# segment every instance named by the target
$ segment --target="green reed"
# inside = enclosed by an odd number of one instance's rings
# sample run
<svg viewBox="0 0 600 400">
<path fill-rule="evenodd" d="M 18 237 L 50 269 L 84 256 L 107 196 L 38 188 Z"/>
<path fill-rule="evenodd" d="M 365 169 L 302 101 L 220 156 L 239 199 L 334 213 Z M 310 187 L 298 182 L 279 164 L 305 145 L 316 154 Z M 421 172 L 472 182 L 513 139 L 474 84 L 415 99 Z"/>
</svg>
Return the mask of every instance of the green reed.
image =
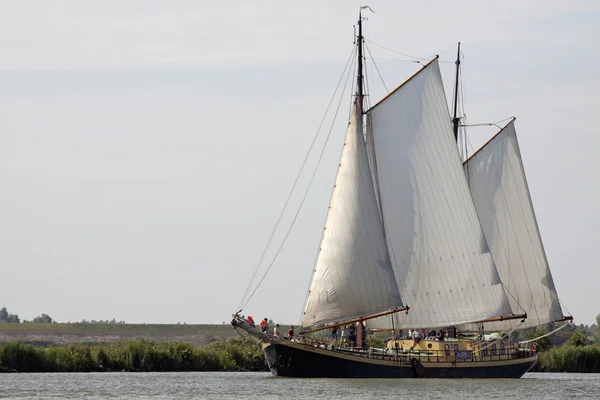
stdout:
<svg viewBox="0 0 600 400">
<path fill-rule="evenodd" d="M 600 347 L 591 345 L 585 346 L 562 345 L 564 346 L 550 348 L 549 350 L 539 354 L 539 364 L 537 370 L 541 372 L 570 372 L 593 373 L 600 373 Z"/>
<path fill-rule="evenodd" d="M 254 342 L 244 339 L 220 340 L 201 347 L 179 342 L 159 343 L 142 339 L 131 341 L 121 341 L 116 343 L 96 344 L 77 344 L 62 346 L 41 347 L 13 342 L 0 345 L 0 372 L 84 372 L 107 371 L 260 371 L 267 370 L 260 347 Z"/>
</svg>

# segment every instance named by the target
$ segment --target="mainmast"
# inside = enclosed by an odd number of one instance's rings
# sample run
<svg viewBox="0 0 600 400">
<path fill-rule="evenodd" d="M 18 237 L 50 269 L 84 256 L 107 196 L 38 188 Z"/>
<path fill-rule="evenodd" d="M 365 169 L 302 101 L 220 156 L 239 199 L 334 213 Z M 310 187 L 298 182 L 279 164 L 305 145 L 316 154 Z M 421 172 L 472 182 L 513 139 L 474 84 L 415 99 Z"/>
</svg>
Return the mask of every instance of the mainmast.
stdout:
<svg viewBox="0 0 600 400">
<path fill-rule="evenodd" d="M 455 139 L 458 143 L 458 131 L 460 119 L 457 115 L 458 103 L 459 78 L 460 64 L 460 41 L 458 44 L 457 59 L 455 63 L 456 65 L 456 76 L 455 83 L 454 98 L 453 117 L 452 122 Z"/>
<path fill-rule="evenodd" d="M 359 11 L 358 28 L 357 47 L 358 45 L 358 60 L 357 83 L 357 97 L 360 110 L 361 115 L 364 109 L 363 104 L 363 99 L 364 95 L 363 90 L 363 46 L 362 23 L 362 7 Z"/>
</svg>

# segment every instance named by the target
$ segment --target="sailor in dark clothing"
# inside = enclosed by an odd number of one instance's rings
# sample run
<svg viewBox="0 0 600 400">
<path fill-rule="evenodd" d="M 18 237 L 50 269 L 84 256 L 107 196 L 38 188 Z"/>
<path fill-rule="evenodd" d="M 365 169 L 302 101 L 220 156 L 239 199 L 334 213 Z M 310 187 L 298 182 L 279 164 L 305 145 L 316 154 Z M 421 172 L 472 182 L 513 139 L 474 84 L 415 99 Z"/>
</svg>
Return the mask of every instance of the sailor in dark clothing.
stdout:
<svg viewBox="0 0 600 400">
<path fill-rule="evenodd" d="M 351 348 L 355 347 L 356 345 L 356 329 L 354 325 L 355 324 L 351 324 L 349 328 L 349 337 Z"/>
</svg>

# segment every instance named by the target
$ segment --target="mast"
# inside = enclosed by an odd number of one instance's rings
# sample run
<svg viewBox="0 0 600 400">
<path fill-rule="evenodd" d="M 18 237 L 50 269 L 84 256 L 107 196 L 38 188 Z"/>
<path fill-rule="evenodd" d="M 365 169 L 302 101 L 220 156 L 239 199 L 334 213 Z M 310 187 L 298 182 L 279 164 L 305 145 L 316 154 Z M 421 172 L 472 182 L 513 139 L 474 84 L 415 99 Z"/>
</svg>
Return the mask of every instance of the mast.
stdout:
<svg viewBox="0 0 600 400">
<path fill-rule="evenodd" d="M 455 83 L 454 98 L 453 117 L 452 122 L 455 139 L 458 143 L 458 131 L 460 119 L 457 115 L 458 98 L 459 82 L 460 60 L 460 41 L 458 44 L 457 59 L 455 63 L 456 65 L 456 74 Z"/>
<path fill-rule="evenodd" d="M 362 115 L 364 109 L 363 104 L 363 99 L 364 95 L 363 90 L 363 46 L 362 23 L 362 7 L 359 11 L 358 28 L 357 47 L 358 45 L 358 59 L 357 82 L 357 97 L 361 115 Z"/>
<path fill-rule="evenodd" d="M 362 119 L 364 108 L 363 77 L 363 46 L 362 23 L 362 6 L 359 10 L 358 26 L 357 51 L 358 57 L 357 80 L 357 92 L 358 112 L 361 133 L 363 128 Z M 365 338 L 363 338 L 363 330 L 364 326 L 363 322 L 365 318 L 360 318 L 356 321 L 352 321 L 350 323 L 359 322 L 358 327 L 356 330 L 356 342 L 361 349 Z"/>
</svg>

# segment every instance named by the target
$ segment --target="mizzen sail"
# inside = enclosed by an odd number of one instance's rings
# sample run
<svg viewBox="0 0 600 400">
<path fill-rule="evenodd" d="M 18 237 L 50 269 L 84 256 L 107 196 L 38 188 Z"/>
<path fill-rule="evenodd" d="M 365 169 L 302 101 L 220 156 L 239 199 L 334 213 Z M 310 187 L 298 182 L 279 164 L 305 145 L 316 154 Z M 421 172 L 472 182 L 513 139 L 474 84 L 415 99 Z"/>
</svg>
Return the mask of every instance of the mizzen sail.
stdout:
<svg viewBox="0 0 600 400">
<path fill-rule="evenodd" d="M 528 187 L 518 143 L 513 119 L 484 146 L 465 162 L 464 167 L 468 180 L 471 194 L 481 223 L 489 251 L 496 265 L 501 278 L 510 294 L 509 299 L 514 310 L 522 308 L 529 316 L 523 324 L 513 321 L 493 322 L 493 329 L 502 330 L 512 327 L 526 328 L 540 325 L 555 321 L 563 317 L 556 290 L 542 242 Z"/>
<path fill-rule="evenodd" d="M 397 327 L 418 328 L 448 326 L 510 314 L 512 310 L 492 258 L 483 242 L 481 229 L 454 141 L 448 109 L 437 58 L 368 111 L 369 127 L 367 134 L 373 136 L 369 142 L 374 148 L 374 156 L 383 220 L 388 247 L 397 284 L 404 301 L 412 307 L 408 314 L 395 315 Z"/>
<path fill-rule="evenodd" d="M 360 109 L 355 104 L 347 133 L 320 248 L 301 324 L 305 326 L 339 321 L 364 316 L 399 307 L 402 303 L 388 254 L 380 215 L 378 209 L 362 131 L 362 117 Z"/>
</svg>

